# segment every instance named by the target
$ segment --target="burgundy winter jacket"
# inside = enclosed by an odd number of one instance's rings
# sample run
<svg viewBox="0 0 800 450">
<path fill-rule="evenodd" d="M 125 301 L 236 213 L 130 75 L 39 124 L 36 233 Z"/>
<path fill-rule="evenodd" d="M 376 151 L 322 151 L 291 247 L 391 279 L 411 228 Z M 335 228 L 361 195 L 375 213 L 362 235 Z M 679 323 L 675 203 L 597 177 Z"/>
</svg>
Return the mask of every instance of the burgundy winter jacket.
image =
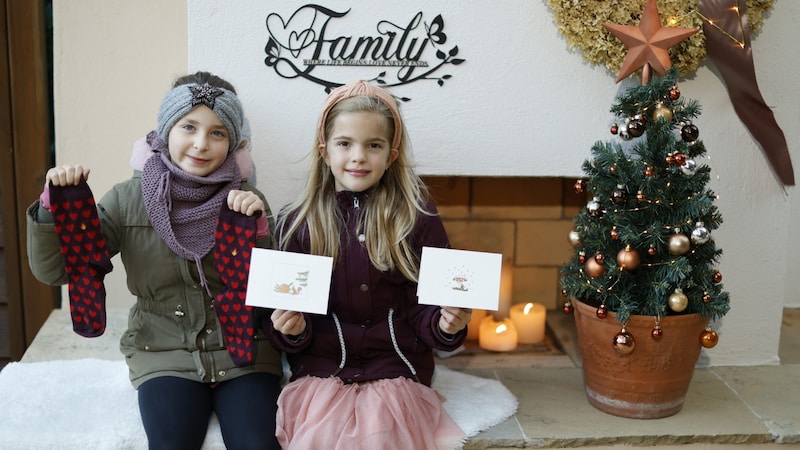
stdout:
<svg viewBox="0 0 800 450">
<path fill-rule="evenodd" d="M 416 294 L 417 284 L 407 279 L 398 271 L 382 272 L 373 267 L 356 231 L 357 217 L 369 200 L 368 194 L 343 191 L 336 194 L 346 225 L 340 236 L 340 254 L 332 275 L 327 315 L 305 314 L 307 331 L 296 340 L 275 330 L 268 318 L 263 324 L 277 349 L 286 352 L 292 372 L 292 380 L 308 375 L 320 377 L 338 376 L 346 383 L 363 382 L 376 379 L 406 377 L 430 386 L 434 369 L 433 347 L 447 352 L 457 349 L 466 339 L 466 328 L 455 335 L 445 335 L 439 330 L 440 306 L 418 305 Z M 433 203 L 429 203 L 428 208 L 434 215 L 420 215 L 411 238 L 412 247 L 419 256 L 423 246 L 436 247 L 449 247 L 449 243 L 441 220 Z M 294 252 L 309 253 L 308 233 L 297 239 L 297 232 L 286 250 Z"/>
</svg>

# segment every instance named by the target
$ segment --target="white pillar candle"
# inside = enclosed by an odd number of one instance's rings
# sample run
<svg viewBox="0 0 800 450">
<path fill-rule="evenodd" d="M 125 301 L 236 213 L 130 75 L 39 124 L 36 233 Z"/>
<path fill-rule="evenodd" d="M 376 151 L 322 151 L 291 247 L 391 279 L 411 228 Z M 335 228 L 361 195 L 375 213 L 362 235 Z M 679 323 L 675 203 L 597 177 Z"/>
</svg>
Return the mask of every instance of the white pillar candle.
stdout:
<svg viewBox="0 0 800 450">
<path fill-rule="evenodd" d="M 535 303 L 529 303 L 525 304 L 516 304 L 511 306 L 510 311 L 510 318 L 516 328 L 519 343 L 528 344 L 538 343 L 543 341 L 545 337 L 546 309 L 543 305 Z"/>
<path fill-rule="evenodd" d="M 517 332 L 512 321 L 506 318 L 501 321 L 495 321 L 492 316 L 487 316 L 481 321 L 479 335 L 479 347 L 487 350 L 499 352 L 505 352 L 514 350 L 517 346 Z"/>
</svg>

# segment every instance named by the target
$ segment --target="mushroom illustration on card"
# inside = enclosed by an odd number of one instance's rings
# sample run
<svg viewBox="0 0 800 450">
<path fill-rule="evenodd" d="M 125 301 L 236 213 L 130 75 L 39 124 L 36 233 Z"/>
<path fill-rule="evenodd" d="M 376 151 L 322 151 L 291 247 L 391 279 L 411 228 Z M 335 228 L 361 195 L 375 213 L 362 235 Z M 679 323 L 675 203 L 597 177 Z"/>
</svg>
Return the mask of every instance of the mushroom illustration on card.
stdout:
<svg viewBox="0 0 800 450">
<path fill-rule="evenodd" d="M 473 274 L 471 270 L 464 266 L 457 266 L 449 269 L 448 274 L 448 282 L 451 289 L 459 291 L 467 292 L 469 291 L 474 280 Z"/>
</svg>

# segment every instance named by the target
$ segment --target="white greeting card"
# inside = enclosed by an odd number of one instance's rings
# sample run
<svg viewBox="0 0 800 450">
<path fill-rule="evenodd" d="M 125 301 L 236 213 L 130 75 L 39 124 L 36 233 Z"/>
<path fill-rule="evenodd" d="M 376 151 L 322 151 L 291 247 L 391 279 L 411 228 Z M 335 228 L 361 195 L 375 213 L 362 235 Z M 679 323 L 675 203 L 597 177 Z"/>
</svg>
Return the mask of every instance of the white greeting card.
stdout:
<svg viewBox="0 0 800 450">
<path fill-rule="evenodd" d="M 256 248 L 254 248 L 251 257 L 246 300 L 246 305 L 311 313 L 323 314 L 327 312 L 332 266 L 332 258 L 328 257 Z"/>
<path fill-rule="evenodd" d="M 417 291 L 418 303 L 423 304 L 490 310 L 497 311 L 499 304 L 502 254 L 429 247 L 423 247 L 421 258 L 419 280 Z"/>
</svg>

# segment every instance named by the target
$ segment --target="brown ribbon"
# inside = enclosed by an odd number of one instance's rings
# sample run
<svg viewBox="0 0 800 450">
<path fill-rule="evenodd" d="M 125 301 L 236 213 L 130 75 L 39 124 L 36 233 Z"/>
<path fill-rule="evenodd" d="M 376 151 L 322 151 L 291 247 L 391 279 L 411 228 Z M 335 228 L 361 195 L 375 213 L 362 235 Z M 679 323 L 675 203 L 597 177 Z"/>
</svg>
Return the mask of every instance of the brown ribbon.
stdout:
<svg viewBox="0 0 800 450">
<path fill-rule="evenodd" d="M 717 67 L 726 85 L 735 112 L 761 146 L 775 173 L 783 184 L 791 186 L 795 185 L 793 168 L 785 136 L 777 123 L 771 110 L 764 101 L 757 84 L 751 46 L 746 4 L 744 0 L 697 0 L 702 15 L 733 36 L 742 35 L 743 48 L 720 30 L 704 20 L 703 29 L 706 39 L 706 50 L 710 59 Z M 735 14 L 734 7 L 738 7 L 739 15 Z"/>
</svg>

